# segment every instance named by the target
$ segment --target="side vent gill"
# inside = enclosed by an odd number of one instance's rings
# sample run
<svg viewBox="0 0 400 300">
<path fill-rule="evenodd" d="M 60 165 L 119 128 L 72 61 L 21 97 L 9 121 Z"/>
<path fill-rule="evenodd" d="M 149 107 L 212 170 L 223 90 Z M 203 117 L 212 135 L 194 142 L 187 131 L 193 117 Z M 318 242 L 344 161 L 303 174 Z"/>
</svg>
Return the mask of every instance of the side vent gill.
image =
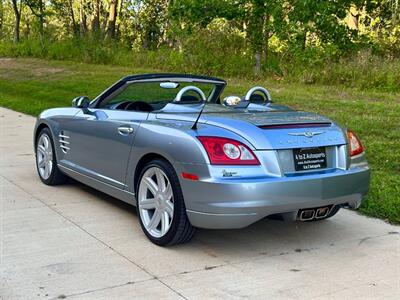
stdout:
<svg viewBox="0 0 400 300">
<path fill-rule="evenodd" d="M 70 144 L 69 139 L 70 137 L 67 135 L 66 134 L 64 130 L 60 131 L 59 138 L 60 147 L 63 153 L 67 154 L 69 152 L 70 148 Z"/>
</svg>

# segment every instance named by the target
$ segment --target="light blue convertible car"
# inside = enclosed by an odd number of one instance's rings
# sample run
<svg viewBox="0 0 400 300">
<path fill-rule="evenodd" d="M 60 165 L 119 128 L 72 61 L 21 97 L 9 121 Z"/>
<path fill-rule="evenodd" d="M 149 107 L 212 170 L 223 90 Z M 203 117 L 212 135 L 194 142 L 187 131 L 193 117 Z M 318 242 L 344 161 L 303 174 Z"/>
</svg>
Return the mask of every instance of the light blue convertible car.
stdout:
<svg viewBox="0 0 400 300">
<path fill-rule="evenodd" d="M 34 133 L 34 142 L 38 174 L 43 183 L 53 185 L 62 183 L 70 177 L 136 206 L 139 220 L 145 234 L 154 244 L 169 245 L 187 242 L 193 237 L 196 227 L 217 229 L 242 228 L 268 216 L 280 217 L 286 220 L 315 221 L 332 217 L 342 207 L 357 208 L 368 191 L 370 172 L 361 142 L 353 132 L 320 115 L 295 110 L 273 103 L 268 91 L 261 87 L 253 87 L 245 95 L 220 98 L 227 82 L 217 78 L 175 74 L 146 74 L 124 77 L 91 101 L 86 97 L 74 98 L 72 107 L 49 109 L 39 115 Z"/>
</svg>

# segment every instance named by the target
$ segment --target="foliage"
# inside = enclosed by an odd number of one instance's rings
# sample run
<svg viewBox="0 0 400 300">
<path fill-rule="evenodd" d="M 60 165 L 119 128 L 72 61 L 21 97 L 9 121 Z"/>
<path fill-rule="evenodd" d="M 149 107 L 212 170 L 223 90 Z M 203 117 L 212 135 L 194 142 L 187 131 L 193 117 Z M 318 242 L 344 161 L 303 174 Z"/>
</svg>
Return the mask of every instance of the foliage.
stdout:
<svg viewBox="0 0 400 300">
<path fill-rule="evenodd" d="M 86 61 L 110 63 L 108 55 L 97 55 L 96 53 L 115 53 L 115 48 L 122 48 L 124 53 L 132 52 L 132 61 L 135 55 L 146 56 L 148 51 L 175 57 L 183 58 L 188 66 L 199 65 L 198 59 L 206 59 L 209 64 L 210 60 L 206 51 L 212 51 L 213 55 L 232 57 L 229 64 L 222 69 L 221 64 L 227 60 L 211 60 L 210 71 L 242 75 L 244 68 L 247 75 L 253 74 L 253 65 L 256 75 L 260 76 L 262 71 L 273 69 L 274 73 L 286 74 L 284 61 L 308 63 L 309 67 L 322 57 L 331 61 L 354 56 L 360 51 L 364 51 L 387 58 L 395 58 L 400 56 L 400 11 L 398 0 L 339 0 L 335 1 L 315 0 L 93 0 L 33 0 L 0 0 L 0 44 L 7 44 L 13 41 L 28 45 L 34 44 L 37 39 L 42 44 L 43 54 L 55 40 L 67 44 L 84 44 L 78 50 L 87 49 L 88 53 L 79 56 Z M 251 67 L 239 67 L 238 71 L 226 68 L 240 66 L 242 62 L 250 63 Z M 15 3 L 21 18 L 18 22 L 12 3 Z M 95 60 L 87 59 L 93 57 L 93 49 L 96 49 Z M 64 58 L 72 55 L 64 52 Z M 21 38 L 16 37 L 17 32 L 21 34 Z M 203 71 L 204 67 L 193 69 Z"/>
<path fill-rule="evenodd" d="M 252 55 L 248 54 L 240 54 L 245 41 L 239 32 L 233 32 L 234 28 L 230 27 L 229 22 L 221 19 L 215 21 L 206 28 L 199 29 L 200 39 L 190 35 L 181 40 L 182 46 L 186 51 L 175 51 L 166 46 L 160 47 L 156 50 L 135 51 L 118 45 L 110 45 L 105 42 L 95 42 L 91 39 L 83 40 L 79 38 L 48 42 L 41 42 L 37 40 L 23 40 L 19 44 L 7 43 L 0 44 L 0 55 L 8 57 L 32 57 L 122 66 L 128 66 L 134 68 L 148 68 L 166 72 L 181 72 L 245 78 L 271 78 L 277 81 L 309 84 L 342 85 L 367 90 L 376 90 L 396 92 L 400 91 L 400 59 L 372 54 L 372 50 L 362 50 L 350 55 L 335 57 L 336 48 L 323 51 L 312 48 L 308 48 L 302 52 L 304 56 L 270 53 L 268 65 L 264 65 L 260 75 L 253 77 Z"/>
</svg>

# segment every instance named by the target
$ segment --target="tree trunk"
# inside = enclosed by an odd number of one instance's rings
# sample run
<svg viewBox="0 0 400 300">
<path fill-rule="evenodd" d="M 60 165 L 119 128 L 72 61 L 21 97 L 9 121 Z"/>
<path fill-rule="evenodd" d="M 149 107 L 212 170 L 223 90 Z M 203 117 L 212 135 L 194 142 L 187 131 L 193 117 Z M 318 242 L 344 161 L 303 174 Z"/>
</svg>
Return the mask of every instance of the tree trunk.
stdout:
<svg viewBox="0 0 400 300">
<path fill-rule="evenodd" d="M 252 48 L 254 57 L 254 75 L 259 75 L 261 71 L 261 55 L 263 48 L 263 27 L 264 9 L 264 5 L 262 1 L 254 0 L 252 2 L 251 13 L 248 25 L 248 34 L 250 46 Z"/>
<path fill-rule="evenodd" d="M 269 24 L 270 26 L 270 15 L 267 13 L 266 12 L 264 19 L 264 31 L 263 50 L 263 59 L 266 64 L 268 61 L 269 44 L 269 40 L 271 36 L 270 29 Z"/>
<path fill-rule="evenodd" d="M 110 0 L 109 12 L 107 28 L 106 34 L 106 38 L 109 39 L 113 39 L 115 38 L 115 34 L 116 24 L 117 14 L 118 0 Z"/>
<path fill-rule="evenodd" d="M 350 14 L 352 23 L 351 25 L 351 22 L 348 22 L 348 24 L 350 28 L 354 28 L 358 33 L 359 29 L 359 18 L 361 14 L 361 13 L 356 5 L 352 5 L 349 10 Z"/>
<path fill-rule="evenodd" d="M 41 42 L 45 41 L 44 40 L 44 32 L 45 12 L 45 6 L 46 4 L 42 1 L 44 0 L 34 0 L 36 1 L 31 0 L 29 1 L 27 0 L 23 1 L 27 4 L 31 11 L 33 15 L 34 15 L 38 18 L 39 22 L 39 33 Z"/>
<path fill-rule="evenodd" d="M 255 52 L 254 57 L 255 58 L 254 73 L 255 75 L 259 75 L 261 71 L 261 52 Z"/>
<path fill-rule="evenodd" d="M 96 35 L 98 35 L 100 32 L 100 0 L 94 0 L 92 6 L 93 4 L 93 11 L 91 23 L 91 31 Z"/>
<path fill-rule="evenodd" d="M 20 18 L 21 20 L 20 10 L 18 9 L 18 5 L 17 0 L 12 0 L 12 4 L 14 12 L 15 17 L 14 34 L 14 43 L 18 43 L 20 40 Z"/>
<path fill-rule="evenodd" d="M 23 31 L 24 38 L 27 39 L 29 38 L 31 30 L 30 21 L 30 19 L 28 18 L 26 18 L 25 23 L 25 29 Z"/>
<path fill-rule="evenodd" d="M 3 31 L 2 27 L 3 29 L 4 12 L 3 2 L 4 1 L 0 0 L 0 39 L 2 36 Z"/>
<path fill-rule="evenodd" d="M 123 17 L 122 12 L 123 14 L 123 8 L 124 0 L 120 0 L 120 3 L 118 11 L 118 16 L 119 20 L 121 20 Z M 120 39 L 121 34 L 120 31 L 120 27 L 121 21 L 118 24 L 116 28 L 116 33 L 115 35 L 117 39 Z"/>
<path fill-rule="evenodd" d="M 74 36 L 77 37 L 79 33 L 79 29 L 75 19 L 74 11 L 73 6 L 73 0 L 69 0 L 69 7 L 68 7 L 71 20 L 73 32 L 74 32 Z"/>
<path fill-rule="evenodd" d="M 80 0 L 80 11 L 79 9 L 80 15 L 80 31 L 81 37 L 84 37 L 86 35 L 87 29 L 86 17 L 84 5 L 84 0 Z"/>
<path fill-rule="evenodd" d="M 351 14 L 351 15 L 353 22 L 354 27 L 358 32 L 359 28 L 359 16 L 361 15 L 357 14 Z"/>
<path fill-rule="evenodd" d="M 263 48 L 263 60 L 266 65 L 268 63 L 269 53 L 269 38 L 270 38 L 269 34 L 266 34 L 265 37 Z"/>
<path fill-rule="evenodd" d="M 101 25 L 101 34 L 105 36 L 106 34 L 107 25 L 109 12 L 107 11 L 104 15 L 104 19 Z"/>
<path fill-rule="evenodd" d="M 43 0 L 40 0 L 39 3 L 39 16 L 38 14 L 39 20 L 39 32 L 41 41 L 44 41 L 44 5 Z"/>
</svg>

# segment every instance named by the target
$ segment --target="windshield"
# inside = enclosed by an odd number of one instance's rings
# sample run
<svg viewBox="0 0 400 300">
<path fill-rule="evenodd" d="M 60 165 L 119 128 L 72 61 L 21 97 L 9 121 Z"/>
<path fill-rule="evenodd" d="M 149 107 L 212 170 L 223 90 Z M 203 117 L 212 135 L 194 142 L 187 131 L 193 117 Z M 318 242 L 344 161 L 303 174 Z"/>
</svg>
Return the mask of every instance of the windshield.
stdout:
<svg viewBox="0 0 400 300">
<path fill-rule="evenodd" d="M 179 92 L 183 89 L 190 86 L 200 89 L 204 94 L 207 101 L 211 100 L 213 92 L 216 88 L 215 84 L 204 82 L 174 82 L 153 81 L 149 82 L 135 82 L 126 84 L 102 102 L 100 107 L 118 109 L 118 104 L 125 103 L 141 102 L 145 102 L 149 104 L 163 104 L 165 105 L 170 102 L 179 101 L 179 104 L 192 103 L 190 104 L 203 102 L 202 95 L 190 88 L 176 99 Z"/>
<path fill-rule="evenodd" d="M 200 78 L 196 78 L 186 77 L 178 78 L 174 76 L 161 78 L 151 78 L 152 75 L 147 75 L 150 79 L 128 80 L 131 78 L 124 78 L 106 91 L 100 97 L 96 104 L 98 108 L 142 112 L 152 112 L 154 111 L 166 113 L 190 113 L 197 112 L 202 109 L 205 101 L 210 102 L 204 112 L 242 112 L 275 111 L 283 108 L 275 105 L 271 105 L 269 93 L 266 90 L 266 96 L 262 93 L 265 89 L 261 87 L 254 87 L 246 93 L 247 101 L 242 100 L 245 97 L 235 96 L 228 96 L 221 101 L 220 96 L 226 84 L 224 81 L 211 80 Z"/>
</svg>

